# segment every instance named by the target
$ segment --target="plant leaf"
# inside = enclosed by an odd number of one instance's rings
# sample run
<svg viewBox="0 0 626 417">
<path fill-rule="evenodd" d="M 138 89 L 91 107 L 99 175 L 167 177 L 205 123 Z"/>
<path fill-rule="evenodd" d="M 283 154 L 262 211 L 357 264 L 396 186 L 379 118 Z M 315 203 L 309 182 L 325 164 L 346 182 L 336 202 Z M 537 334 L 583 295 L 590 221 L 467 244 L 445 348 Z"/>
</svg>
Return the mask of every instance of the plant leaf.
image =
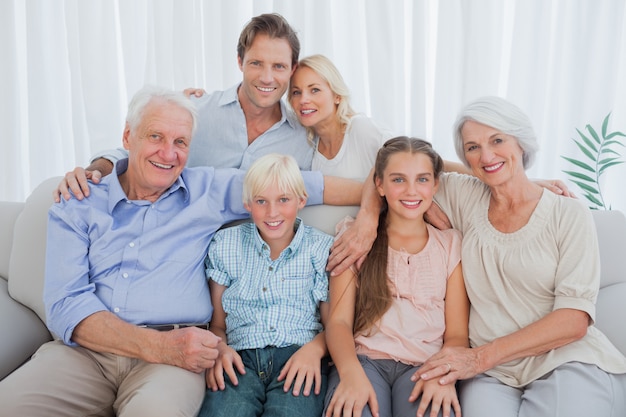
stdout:
<svg viewBox="0 0 626 417">
<path fill-rule="evenodd" d="M 620 156 L 620 154 L 614 150 L 610 148 L 605 148 L 599 153 L 604 154 L 612 154 Z"/>
<path fill-rule="evenodd" d="M 619 159 L 619 157 L 611 157 L 613 158 L 608 158 L 598 161 L 598 165 L 602 165 Z"/>
<path fill-rule="evenodd" d="M 598 144 L 601 144 L 601 141 L 597 133 L 593 127 L 589 124 L 587 124 L 586 127 L 589 132 L 594 139 Z"/>
<path fill-rule="evenodd" d="M 579 181 L 572 180 L 572 182 L 579 186 L 583 190 L 593 194 L 600 194 L 598 190 L 597 190 L 593 187 L 587 184 L 583 183 Z"/>
<path fill-rule="evenodd" d="M 597 152 L 597 149 L 591 140 L 586 136 L 578 129 L 576 129 L 578 133 L 583 140 L 587 145 L 590 148 L 595 152 Z"/>
<path fill-rule="evenodd" d="M 605 139 L 610 139 L 616 136 L 619 136 L 626 137 L 626 134 L 622 133 L 624 132 L 617 131 L 616 132 L 612 132 L 612 133 L 606 136 L 605 135 Z"/>
<path fill-rule="evenodd" d="M 604 165 L 599 168 L 598 175 L 599 176 L 608 168 L 612 166 L 618 165 L 624 163 L 624 161 L 616 161 Z"/>
<path fill-rule="evenodd" d="M 611 113 L 610 111 L 605 118 L 602 124 L 602 136 L 605 140 L 607 137 L 607 132 L 608 124 Z"/>
<path fill-rule="evenodd" d="M 578 147 L 591 161 L 595 161 L 596 159 L 595 152 L 597 155 L 597 151 L 595 148 L 593 153 L 588 149 L 583 144 L 576 140 L 574 140 L 575 143 Z"/>
<path fill-rule="evenodd" d="M 592 195 L 587 193 L 583 195 L 588 199 L 588 200 L 594 204 L 595 204 L 600 207 L 604 207 L 604 205 L 597 199 Z"/>
<path fill-rule="evenodd" d="M 563 156 L 562 157 L 562 158 L 581 168 L 593 173 L 595 173 L 595 169 L 588 165 L 582 162 L 575 159 Z"/>
<path fill-rule="evenodd" d="M 613 144 L 618 145 L 623 147 L 626 146 L 622 143 L 616 140 L 608 140 L 604 142 L 604 144 L 605 148 L 606 146 L 615 145 Z"/>
<path fill-rule="evenodd" d="M 574 178 L 575 178 L 589 182 L 594 183 L 596 182 L 596 180 L 584 174 L 573 171 L 561 171 L 563 172 Z"/>
</svg>

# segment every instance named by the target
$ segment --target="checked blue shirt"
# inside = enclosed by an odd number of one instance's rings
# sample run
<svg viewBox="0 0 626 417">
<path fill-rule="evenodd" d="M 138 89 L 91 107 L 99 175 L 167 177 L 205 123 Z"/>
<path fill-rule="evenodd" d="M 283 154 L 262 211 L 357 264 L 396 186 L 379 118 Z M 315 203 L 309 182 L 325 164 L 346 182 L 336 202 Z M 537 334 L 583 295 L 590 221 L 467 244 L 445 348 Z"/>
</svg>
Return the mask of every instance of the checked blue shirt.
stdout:
<svg viewBox="0 0 626 417">
<path fill-rule="evenodd" d="M 217 232 L 209 246 L 206 273 L 208 278 L 226 287 L 222 299 L 222 304 L 226 315 L 226 331 L 229 345 L 236 351 L 270 346 L 283 347 L 293 344 L 302 345 L 311 341 L 322 328 L 319 313 L 319 303 L 328 299 L 328 276 L 325 269 L 333 237 L 304 224 L 298 217 L 295 226 L 297 230 L 291 243 L 276 260 L 271 260 L 269 247 L 261 238 L 254 223 L 246 223 Z"/>
</svg>

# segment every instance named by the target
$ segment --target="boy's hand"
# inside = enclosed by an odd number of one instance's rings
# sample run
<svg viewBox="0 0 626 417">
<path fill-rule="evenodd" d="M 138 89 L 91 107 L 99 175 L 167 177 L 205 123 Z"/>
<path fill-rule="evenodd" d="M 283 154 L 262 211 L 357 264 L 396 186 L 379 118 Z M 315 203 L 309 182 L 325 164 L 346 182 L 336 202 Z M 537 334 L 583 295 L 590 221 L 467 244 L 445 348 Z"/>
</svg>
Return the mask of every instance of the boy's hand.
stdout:
<svg viewBox="0 0 626 417">
<path fill-rule="evenodd" d="M 302 392 L 304 396 L 309 396 L 311 392 L 311 388 L 315 383 L 314 393 L 319 396 L 322 382 L 321 373 L 321 357 L 318 349 L 314 347 L 311 343 L 307 343 L 295 352 L 285 364 L 278 377 L 278 381 L 284 380 L 284 391 L 288 392 L 293 384 L 292 394 L 295 396 L 299 395 L 304 384 Z"/>
<path fill-rule="evenodd" d="M 221 390 L 225 390 L 225 385 L 224 372 L 228 376 L 233 385 L 238 385 L 238 381 L 235 369 L 242 375 L 246 373 L 241 357 L 234 349 L 222 342 L 218 346 L 219 356 L 215 363 L 214 367 L 206 371 L 206 379 L 207 387 L 213 391 Z"/>
<path fill-rule="evenodd" d="M 461 409 L 454 384 L 441 385 L 435 380 L 426 381 L 422 380 L 418 380 L 415 385 L 409 397 L 409 402 L 414 402 L 421 395 L 421 399 L 416 416 L 419 417 L 424 417 L 425 412 L 430 404 L 431 410 L 429 417 L 437 417 L 441 409 L 442 417 L 449 417 L 451 408 L 453 407 L 456 417 L 461 417 Z"/>
</svg>

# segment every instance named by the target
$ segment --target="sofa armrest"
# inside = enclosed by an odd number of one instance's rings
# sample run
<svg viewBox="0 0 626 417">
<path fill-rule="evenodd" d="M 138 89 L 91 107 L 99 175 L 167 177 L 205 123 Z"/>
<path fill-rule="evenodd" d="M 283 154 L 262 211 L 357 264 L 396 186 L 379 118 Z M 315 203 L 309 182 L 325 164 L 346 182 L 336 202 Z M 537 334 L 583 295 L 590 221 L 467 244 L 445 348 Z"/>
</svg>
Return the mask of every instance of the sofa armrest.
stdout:
<svg viewBox="0 0 626 417">
<path fill-rule="evenodd" d="M 8 293 L 7 283 L 4 279 L 0 279 L 0 336 L 0 381 L 30 358 L 35 351 L 44 343 L 52 339 L 50 334 L 45 325 L 34 312 L 11 298 Z"/>
</svg>

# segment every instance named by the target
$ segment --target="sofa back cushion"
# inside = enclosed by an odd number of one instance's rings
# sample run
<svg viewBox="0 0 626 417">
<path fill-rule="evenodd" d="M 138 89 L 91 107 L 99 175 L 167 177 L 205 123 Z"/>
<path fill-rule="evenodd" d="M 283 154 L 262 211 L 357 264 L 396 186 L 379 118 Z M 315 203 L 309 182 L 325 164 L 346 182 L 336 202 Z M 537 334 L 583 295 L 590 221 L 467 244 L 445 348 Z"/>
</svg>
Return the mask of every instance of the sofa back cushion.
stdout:
<svg viewBox="0 0 626 417">
<path fill-rule="evenodd" d="M 2 201 L 0 204 L 0 213 L 3 213 L 0 217 L 0 278 L 6 280 L 8 279 L 10 255 L 13 242 L 13 233 L 16 219 L 24 207 L 24 203 L 18 202 L 6 202 Z"/>
<path fill-rule="evenodd" d="M 45 324 L 45 311 L 42 297 L 43 293 L 45 256 L 48 209 L 53 204 L 52 193 L 60 181 L 62 177 L 53 177 L 40 184 L 27 199 L 23 209 L 16 220 L 9 269 L 9 283 L 8 287 L 11 297 L 34 311 Z"/>
<path fill-rule="evenodd" d="M 626 217 L 622 212 L 615 210 L 594 210 L 592 214 L 595 222 L 598 235 L 601 260 L 601 287 L 597 302 L 596 325 L 613 343 L 622 353 L 626 356 L 626 332 L 623 325 L 626 321 Z"/>
</svg>

